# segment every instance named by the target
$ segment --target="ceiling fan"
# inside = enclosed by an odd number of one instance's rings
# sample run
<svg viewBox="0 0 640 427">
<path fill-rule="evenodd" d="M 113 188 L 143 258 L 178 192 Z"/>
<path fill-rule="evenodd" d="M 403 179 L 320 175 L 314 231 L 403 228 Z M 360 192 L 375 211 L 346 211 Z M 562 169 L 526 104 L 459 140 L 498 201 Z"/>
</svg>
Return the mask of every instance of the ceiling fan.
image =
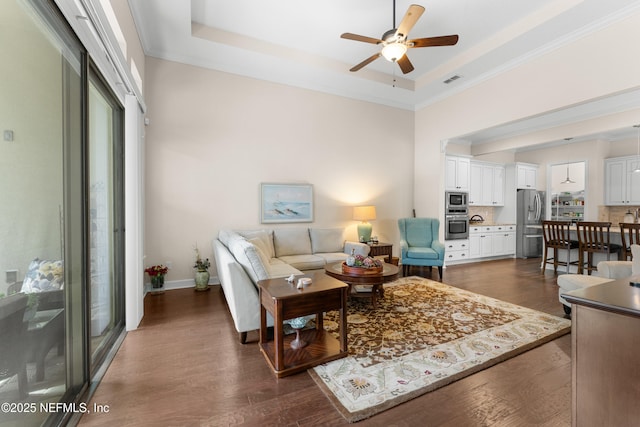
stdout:
<svg viewBox="0 0 640 427">
<path fill-rule="evenodd" d="M 357 71 L 382 56 L 391 62 L 397 62 L 404 74 L 407 74 L 415 69 L 405 53 L 410 48 L 415 48 L 437 46 L 448 46 L 455 45 L 458 41 L 458 35 L 453 35 L 415 39 L 407 40 L 408 34 L 425 10 L 423 6 L 413 4 L 409 7 L 400 24 L 396 29 L 395 24 L 395 0 L 393 2 L 393 24 L 394 28 L 385 32 L 380 39 L 373 38 L 350 33 L 342 33 L 341 38 L 364 42 L 379 45 L 383 45 L 381 51 L 364 60 L 350 69 L 351 73 Z"/>
</svg>

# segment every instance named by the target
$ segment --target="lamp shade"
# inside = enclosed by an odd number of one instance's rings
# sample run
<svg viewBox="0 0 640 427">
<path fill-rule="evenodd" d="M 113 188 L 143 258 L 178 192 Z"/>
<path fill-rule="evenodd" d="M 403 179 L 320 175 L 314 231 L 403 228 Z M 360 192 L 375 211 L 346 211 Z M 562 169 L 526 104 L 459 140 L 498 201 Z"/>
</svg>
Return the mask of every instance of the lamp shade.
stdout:
<svg viewBox="0 0 640 427">
<path fill-rule="evenodd" d="M 353 219 L 356 220 L 363 221 L 376 220 L 376 211 L 375 206 L 354 206 Z"/>
</svg>

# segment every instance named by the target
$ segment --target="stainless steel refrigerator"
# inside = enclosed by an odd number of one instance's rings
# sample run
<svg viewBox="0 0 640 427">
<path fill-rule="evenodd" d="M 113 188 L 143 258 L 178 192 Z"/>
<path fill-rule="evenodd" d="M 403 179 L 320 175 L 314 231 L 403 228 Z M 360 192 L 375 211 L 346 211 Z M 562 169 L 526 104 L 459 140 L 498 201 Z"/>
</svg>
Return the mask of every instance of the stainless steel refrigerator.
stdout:
<svg viewBox="0 0 640 427">
<path fill-rule="evenodd" d="M 517 190 L 516 242 L 516 257 L 520 258 L 539 257 L 542 255 L 543 245 L 542 222 L 544 218 L 545 204 L 545 192 L 541 191 L 526 189 Z"/>
</svg>

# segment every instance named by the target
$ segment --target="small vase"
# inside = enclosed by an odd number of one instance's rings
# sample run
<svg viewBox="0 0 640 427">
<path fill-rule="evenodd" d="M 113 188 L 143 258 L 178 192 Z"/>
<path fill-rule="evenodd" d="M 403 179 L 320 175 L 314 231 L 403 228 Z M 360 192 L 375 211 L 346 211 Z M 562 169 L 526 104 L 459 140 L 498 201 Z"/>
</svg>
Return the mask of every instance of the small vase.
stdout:
<svg viewBox="0 0 640 427">
<path fill-rule="evenodd" d="M 205 270 L 206 271 L 196 271 L 195 276 L 195 290 L 198 291 L 205 291 L 209 290 L 209 286 L 208 284 L 210 276 L 209 272 Z"/>
<path fill-rule="evenodd" d="M 164 275 L 158 275 L 154 276 L 151 276 L 151 280 L 152 288 L 157 289 L 162 288 L 164 285 Z"/>
</svg>

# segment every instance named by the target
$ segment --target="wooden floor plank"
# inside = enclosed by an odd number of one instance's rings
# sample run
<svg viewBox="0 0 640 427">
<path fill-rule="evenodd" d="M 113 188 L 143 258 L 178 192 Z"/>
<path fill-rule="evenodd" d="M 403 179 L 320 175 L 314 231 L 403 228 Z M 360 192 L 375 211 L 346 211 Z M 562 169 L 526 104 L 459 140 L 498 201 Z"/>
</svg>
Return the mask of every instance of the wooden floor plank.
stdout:
<svg viewBox="0 0 640 427">
<path fill-rule="evenodd" d="M 214 286 L 210 292 L 196 292 L 191 289 L 168 291 L 162 295 L 145 297 L 145 316 L 138 330 L 129 333 L 90 402 L 109 406 L 109 414 L 90 413 L 81 417 L 80 426 L 168 426 L 211 425 L 348 426 L 306 372 L 277 380 L 258 349 L 256 333 L 249 333 L 249 344 L 240 344 L 220 287 Z M 357 426 L 527 426 L 569 426 L 571 413 L 571 335 L 566 335 L 530 351 L 358 423 Z M 565 315 L 558 299 L 556 280 L 553 274 L 539 271 L 540 259 L 510 259 L 453 266 L 444 270 L 444 283 L 558 316 Z M 433 274 L 438 279 L 437 269 Z"/>
</svg>

